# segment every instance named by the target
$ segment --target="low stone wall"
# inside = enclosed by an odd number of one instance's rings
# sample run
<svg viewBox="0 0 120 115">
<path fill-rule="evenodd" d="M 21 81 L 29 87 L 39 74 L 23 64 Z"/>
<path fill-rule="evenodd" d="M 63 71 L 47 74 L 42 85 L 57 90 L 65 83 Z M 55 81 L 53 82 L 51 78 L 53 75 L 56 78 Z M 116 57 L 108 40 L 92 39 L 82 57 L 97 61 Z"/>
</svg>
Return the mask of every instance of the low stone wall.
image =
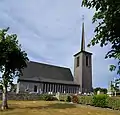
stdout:
<svg viewBox="0 0 120 115">
<path fill-rule="evenodd" d="M 8 100 L 40 100 L 40 95 L 36 94 L 8 94 Z M 2 100 L 2 94 L 0 94 L 0 100 Z"/>
</svg>

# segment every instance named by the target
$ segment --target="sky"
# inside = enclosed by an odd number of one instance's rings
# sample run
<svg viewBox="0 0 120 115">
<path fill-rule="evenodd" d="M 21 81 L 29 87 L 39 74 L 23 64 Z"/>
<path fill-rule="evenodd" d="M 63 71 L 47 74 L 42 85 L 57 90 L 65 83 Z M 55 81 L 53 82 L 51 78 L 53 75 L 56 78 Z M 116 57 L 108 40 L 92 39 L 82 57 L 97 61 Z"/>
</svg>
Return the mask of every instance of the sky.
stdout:
<svg viewBox="0 0 120 115">
<path fill-rule="evenodd" d="M 96 24 L 92 24 L 92 17 L 94 13 L 94 10 L 89 10 L 86 8 L 81 7 L 81 0 L 0 0 L 0 29 L 10 27 L 9 33 L 13 33 L 17 34 L 18 38 L 19 41 L 22 46 L 22 49 L 26 51 L 30 60 L 49 64 L 66 67 L 70 68 L 73 74 L 74 64 L 74 59 L 73 55 L 79 51 L 80 51 L 81 37 L 82 27 L 82 15 L 84 15 L 85 31 L 85 41 L 86 46 L 94 36 L 94 31 Z M 92 65 L 93 63 L 93 87 L 105 87 L 107 88 L 110 81 L 116 76 L 116 72 L 109 72 L 109 64 L 112 64 L 117 63 L 113 60 L 104 60 L 105 54 L 109 50 L 109 46 L 108 46 L 104 48 L 100 48 L 98 44 L 96 46 L 88 48 L 86 47 L 86 50 L 92 52 L 93 54 Z"/>
</svg>

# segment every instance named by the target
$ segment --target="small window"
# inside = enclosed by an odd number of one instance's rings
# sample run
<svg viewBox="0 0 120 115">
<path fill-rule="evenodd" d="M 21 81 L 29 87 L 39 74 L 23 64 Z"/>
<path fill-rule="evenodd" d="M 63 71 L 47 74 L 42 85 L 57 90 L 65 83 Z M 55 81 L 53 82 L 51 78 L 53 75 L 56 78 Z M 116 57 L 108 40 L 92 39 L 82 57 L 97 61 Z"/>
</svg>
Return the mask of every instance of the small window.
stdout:
<svg viewBox="0 0 120 115">
<path fill-rule="evenodd" d="M 89 57 L 89 66 L 91 66 L 91 57 Z"/>
<path fill-rule="evenodd" d="M 77 68 L 79 65 L 79 57 L 77 57 Z"/>
<path fill-rule="evenodd" d="M 89 62 L 88 57 L 88 56 L 86 56 L 86 66 L 88 66 L 88 60 Z"/>
<path fill-rule="evenodd" d="M 34 92 L 37 92 L 37 87 L 38 86 L 34 85 Z"/>
</svg>

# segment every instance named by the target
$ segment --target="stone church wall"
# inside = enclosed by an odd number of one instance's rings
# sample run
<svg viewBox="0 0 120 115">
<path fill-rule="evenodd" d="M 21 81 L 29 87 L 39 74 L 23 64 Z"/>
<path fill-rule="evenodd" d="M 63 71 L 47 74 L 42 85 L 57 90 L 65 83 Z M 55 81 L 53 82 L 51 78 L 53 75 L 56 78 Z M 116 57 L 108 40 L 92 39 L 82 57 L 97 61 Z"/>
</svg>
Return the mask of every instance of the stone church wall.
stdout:
<svg viewBox="0 0 120 115">
<path fill-rule="evenodd" d="M 24 81 L 20 82 L 18 88 L 17 86 L 18 93 L 28 92 L 26 91 L 30 92 L 34 92 L 34 85 L 38 86 L 37 87 L 37 89 L 42 89 L 42 84 L 41 83 L 27 82 L 22 82 Z M 41 91 L 38 90 L 37 92 L 39 93 Z"/>
</svg>

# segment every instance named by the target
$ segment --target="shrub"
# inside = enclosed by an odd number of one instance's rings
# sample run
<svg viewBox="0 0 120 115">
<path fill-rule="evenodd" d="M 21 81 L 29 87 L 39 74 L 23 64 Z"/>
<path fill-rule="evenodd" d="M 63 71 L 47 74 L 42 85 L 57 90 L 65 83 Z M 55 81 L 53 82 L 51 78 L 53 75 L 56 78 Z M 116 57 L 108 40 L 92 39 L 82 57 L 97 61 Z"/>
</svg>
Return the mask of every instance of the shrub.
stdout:
<svg viewBox="0 0 120 115">
<path fill-rule="evenodd" d="M 92 101 L 93 106 L 100 107 L 107 107 L 108 103 L 108 99 L 107 101 L 108 96 L 103 94 L 99 95 L 94 95 L 93 98 L 93 103 Z"/>
<path fill-rule="evenodd" d="M 52 95 L 48 94 L 41 94 L 40 96 L 40 100 L 49 101 L 54 101 L 58 99 Z"/>
<path fill-rule="evenodd" d="M 77 97 L 79 98 L 79 103 L 82 104 L 89 105 L 93 105 L 92 102 L 92 98 L 94 97 L 90 96 L 81 96 Z"/>
<path fill-rule="evenodd" d="M 71 102 L 71 97 L 68 95 L 66 99 L 66 102 Z"/>
<path fill-rule="evenodd" d="M 120 97 L 109 97 L 108 100 L 108 106 L 106 106 L 112 109 L 119 110 L 120 110 Z"/>
<path fill-rule="evenodd" d="M 39 100 L 43 100 L 43 96 L 45 95 L 41 94 L 39 96 Z"/>
<path fill-rule="evenodd" d="M 62 101 L 66 101 L 67 95 L 63 94 L 62 93 L 59 97 L 59 100 Z"/>
<path fill-rule="evenodd" d="M 71 101 L 74 103 L 79 103 L 79 101 L 78 96 L 74 95 L 72 95 Z"/>
</svg>

